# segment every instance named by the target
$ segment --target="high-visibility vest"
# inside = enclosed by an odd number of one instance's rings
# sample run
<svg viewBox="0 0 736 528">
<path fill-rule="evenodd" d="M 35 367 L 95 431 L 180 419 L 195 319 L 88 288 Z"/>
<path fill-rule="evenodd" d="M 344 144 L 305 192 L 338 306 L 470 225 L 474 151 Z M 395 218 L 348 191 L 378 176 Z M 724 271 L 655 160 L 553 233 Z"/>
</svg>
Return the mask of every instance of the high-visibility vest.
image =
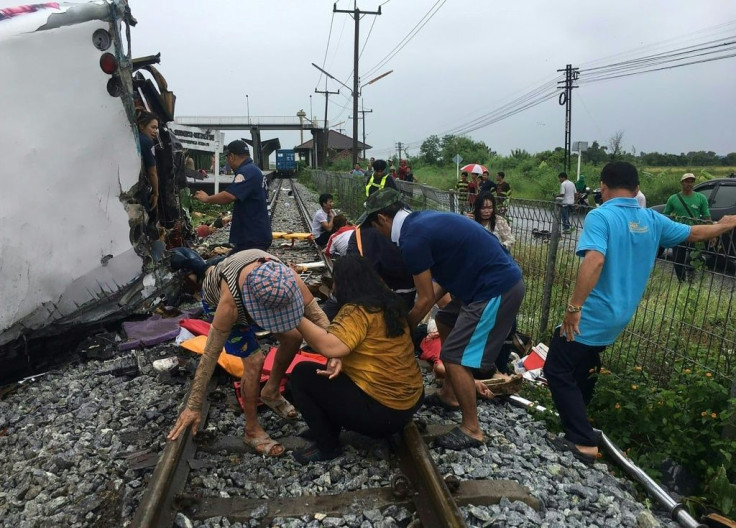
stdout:
<svg viewBox="0 0 736 528">
<path fill-rule="evenodd" d="M 371 175 L 366 186 L 366 196 L 370 196 L 371 192 L 370 192 L 372 187 L 377 187 L 376 191 L 377 190 L 383 189 L 385 185 L 386 181 L 389 176 L 388 174 L 385 174 L 381 180 L 379 184 L 374 181 L 375 175 Z"/>
</svg>

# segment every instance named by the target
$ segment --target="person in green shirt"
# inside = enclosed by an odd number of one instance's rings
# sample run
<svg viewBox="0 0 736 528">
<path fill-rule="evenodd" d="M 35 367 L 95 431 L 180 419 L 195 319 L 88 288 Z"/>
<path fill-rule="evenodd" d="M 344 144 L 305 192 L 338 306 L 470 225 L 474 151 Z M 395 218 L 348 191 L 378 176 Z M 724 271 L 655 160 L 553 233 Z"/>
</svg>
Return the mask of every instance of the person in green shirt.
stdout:
<svg viewBox="0 0 736 528">
<path fill-rule="evenodd" d="M 577 193 L 581 193 L 585 191 L 587 186 L 586 180 L 584 175 L 581 174 L 575 185 Z"/>
<path fill-rule="evenodd" d="M 669 197 L 662 214 L 673 217 L 678 222 L 692 225 L 698 223 L 710 222 L 711 218 L 707 199 L 705 195 L 694 191 L 695 177 L 693 173 L 685 173 L 680 180 L 682 191 Z M 688 263 L 689 252 L 691 248 L 690 244 L 677 245 L 673 250 L 674 268 L 677 278 L 681 282 L 691 279 L 694 270 Z"/>
</svg>

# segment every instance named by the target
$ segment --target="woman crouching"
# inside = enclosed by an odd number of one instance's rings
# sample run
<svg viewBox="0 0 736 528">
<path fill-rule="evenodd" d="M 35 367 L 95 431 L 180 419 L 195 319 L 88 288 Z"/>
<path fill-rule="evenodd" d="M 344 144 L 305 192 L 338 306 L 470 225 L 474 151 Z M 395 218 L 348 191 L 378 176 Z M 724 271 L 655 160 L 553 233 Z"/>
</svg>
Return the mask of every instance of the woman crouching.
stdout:
<svg viewBox="0 0 736 528">
<path fill-rule="evenodd" d="M 423 393 L 422 377 L 416 361 L 404 302 L 384 284 L 369 261 L 362 257 L 348 256 L 336 262 L 334 268 L 334 291 L 340 310 L 328 329 L 324 330 L 303 317 L 297 328 L 312 348 L 328 359 L 327 367 L 316 363 L 301 363 L 295 367 L 291 377 L 292 394 L 296 405 L 310 429 L 304 436 L 315 442 L 310 446 L 294 451 L 294 458 L 301 463 L 334 459 L 341 453 L 339 438 L 341 429 L 351 430 L 372 437 L 385 437 L 400 431 L 421 405 Z"/>
</svg>

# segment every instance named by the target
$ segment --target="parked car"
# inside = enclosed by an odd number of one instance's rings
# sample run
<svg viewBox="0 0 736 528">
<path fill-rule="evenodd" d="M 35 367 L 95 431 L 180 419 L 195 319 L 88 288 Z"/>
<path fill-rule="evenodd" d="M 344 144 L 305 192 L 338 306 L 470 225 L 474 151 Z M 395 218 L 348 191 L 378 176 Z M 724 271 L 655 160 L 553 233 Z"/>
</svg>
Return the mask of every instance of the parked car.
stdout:
<svg viewBox="0 0 736 528">
<path fill-rule="evenodd" d="M 706 196 L 708 202 L 712 220 L 717 221 L 726 215 L 736 215 L 736 178 L 722 178 L 709 180 L 695 186 L 694 190 Z M 733 231 L 721 236 L 719 242 L 714 250 L 707 257 L 708 265 L 720 270 L 736 264 L 736 242 Z M 662 213 L 666 205 L 655 205 L 650 209 Z"/>
</svg>

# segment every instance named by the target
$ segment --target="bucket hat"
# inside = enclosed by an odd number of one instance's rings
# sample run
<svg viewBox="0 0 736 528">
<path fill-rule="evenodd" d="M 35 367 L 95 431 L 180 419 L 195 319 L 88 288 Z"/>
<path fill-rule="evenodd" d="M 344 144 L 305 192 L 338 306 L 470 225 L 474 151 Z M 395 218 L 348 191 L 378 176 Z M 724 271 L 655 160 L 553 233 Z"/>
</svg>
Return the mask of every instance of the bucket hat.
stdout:
<svg viewBox="0 0 736 528">
<path fill-rule="evenodd" d="M 248 274 L 243 287 L 243 301 L 246 309 L 255 322 L 261 327 L 269 332 L 280 333 L 296 328 L 304 312 L 303 296 L 300 291 L 294 275 L 288 267 L 281 263 L 273 261 L 267 261 L 256 268 Z"/>
</svg>

